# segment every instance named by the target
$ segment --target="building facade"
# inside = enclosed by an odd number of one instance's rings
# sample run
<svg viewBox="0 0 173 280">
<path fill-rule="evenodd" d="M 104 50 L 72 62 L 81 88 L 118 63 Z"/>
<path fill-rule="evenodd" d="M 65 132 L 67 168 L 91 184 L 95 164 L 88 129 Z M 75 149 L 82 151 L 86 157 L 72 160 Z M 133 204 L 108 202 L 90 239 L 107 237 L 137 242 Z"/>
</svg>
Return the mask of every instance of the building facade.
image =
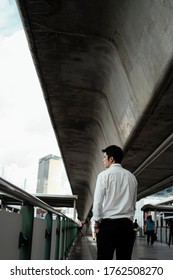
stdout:
<svg viewBox="0 0 173 280">
<path fill-rule="evenodd" d="M 51 194 L 58 194 L 58 195 L 62 194 L 63 190 L 62 191 L 63 184 L 62 179 L 63 175 L 63 163 L 62 158 L 51 154 L 44 157 L 39 160 L 38 174 L 37 181 L 37 187 L 36 192 L 38 193 Z"/>
</svg>

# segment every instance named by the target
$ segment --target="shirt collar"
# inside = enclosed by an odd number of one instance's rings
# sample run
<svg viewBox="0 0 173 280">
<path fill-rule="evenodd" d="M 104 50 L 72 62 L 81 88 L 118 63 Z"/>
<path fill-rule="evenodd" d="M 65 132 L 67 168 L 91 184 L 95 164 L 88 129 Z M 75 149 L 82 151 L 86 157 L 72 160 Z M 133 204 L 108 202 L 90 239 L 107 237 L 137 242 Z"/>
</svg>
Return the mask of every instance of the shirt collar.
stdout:
<svg viewBox="0 0 173 280">
<path fill-rule="evenodd" d="M 113 163 L 113 165 L 112 163 L 110 167 L 120 166 L 121 168 L 121 164 L 119 163 Z"/>
</svg>

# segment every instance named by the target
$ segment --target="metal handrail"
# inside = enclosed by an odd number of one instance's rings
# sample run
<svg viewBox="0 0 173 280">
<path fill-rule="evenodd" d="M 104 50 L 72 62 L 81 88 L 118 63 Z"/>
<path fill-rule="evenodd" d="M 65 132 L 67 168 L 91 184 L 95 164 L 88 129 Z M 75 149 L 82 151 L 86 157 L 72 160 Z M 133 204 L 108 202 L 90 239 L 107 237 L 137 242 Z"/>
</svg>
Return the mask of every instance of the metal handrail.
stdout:
<svg viewBox="0 0 173 280">
<path fill-rule="evenodd" d="M 70 220 L 75 221 L 73 220 L 62 213 L 58 210 L 56 210 L 48 204 L 43 201 L 40 199 L 18 187 L 0 177 L 0 189 L 4 194 L 8 194 L 8 195 L 21 201 L 25 203 L 29 203 L 29 204 L 34 206 L 39 207 L 49 212 L 53 213 L 57 215 L 62 216 L 69 219 Z"/>
</svg>

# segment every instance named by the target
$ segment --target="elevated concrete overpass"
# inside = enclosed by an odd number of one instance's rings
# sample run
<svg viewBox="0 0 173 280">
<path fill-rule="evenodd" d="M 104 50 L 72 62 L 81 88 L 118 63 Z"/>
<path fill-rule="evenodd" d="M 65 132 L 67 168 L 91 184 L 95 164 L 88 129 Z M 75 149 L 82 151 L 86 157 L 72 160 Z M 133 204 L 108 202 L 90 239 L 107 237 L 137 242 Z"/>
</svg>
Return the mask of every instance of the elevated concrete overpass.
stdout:
<svg viewBox="0 0 173 280">
<path fill-rule="evenodd" d="M 173 184 L 173 52 L 173 0 L 159 0 L 70 0 L 17 0 L 18 6 L 26 33 L 29 45 L 42 88 L 45 100 L 74 195 L 78 195 L 77 208 L 80 216 L 85 219 L 92 205 L 96 176 L 102 169 L 102 148 L 113 143 L 119 145 L 126 151 L 123 165 L 136 175 L 139 183 L 138 194 L 139 199 L 160 190 Z"/>
</svg>

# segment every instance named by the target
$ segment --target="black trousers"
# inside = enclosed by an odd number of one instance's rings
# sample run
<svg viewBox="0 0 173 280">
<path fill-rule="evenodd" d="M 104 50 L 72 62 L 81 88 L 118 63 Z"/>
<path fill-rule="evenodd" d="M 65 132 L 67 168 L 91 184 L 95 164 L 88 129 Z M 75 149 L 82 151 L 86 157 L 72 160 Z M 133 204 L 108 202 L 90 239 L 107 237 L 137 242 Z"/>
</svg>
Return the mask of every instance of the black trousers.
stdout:
<svg viewBox="0 0 173 280">
<path fill-rule="evenodd" d="M 154 230 L 148 230 L 147 233 L 147 242 L 149 245 L 150 241 L 152 245 L 154 242 Z"/>
<path fill-rule="evenodd" d="M 112 260 L 114 255 L 114 251 L 116 250 L 116 259 L 119 260 L 130 260 L 131 258 L 134 242 L 134 234 L 133 225 L 132 221 L 127 218 L 122 218 L 118 219 L 103 219 L 100 225 L 100 229 L 97 235 L 97 259 L 100 260 Z"/>
</svg>

